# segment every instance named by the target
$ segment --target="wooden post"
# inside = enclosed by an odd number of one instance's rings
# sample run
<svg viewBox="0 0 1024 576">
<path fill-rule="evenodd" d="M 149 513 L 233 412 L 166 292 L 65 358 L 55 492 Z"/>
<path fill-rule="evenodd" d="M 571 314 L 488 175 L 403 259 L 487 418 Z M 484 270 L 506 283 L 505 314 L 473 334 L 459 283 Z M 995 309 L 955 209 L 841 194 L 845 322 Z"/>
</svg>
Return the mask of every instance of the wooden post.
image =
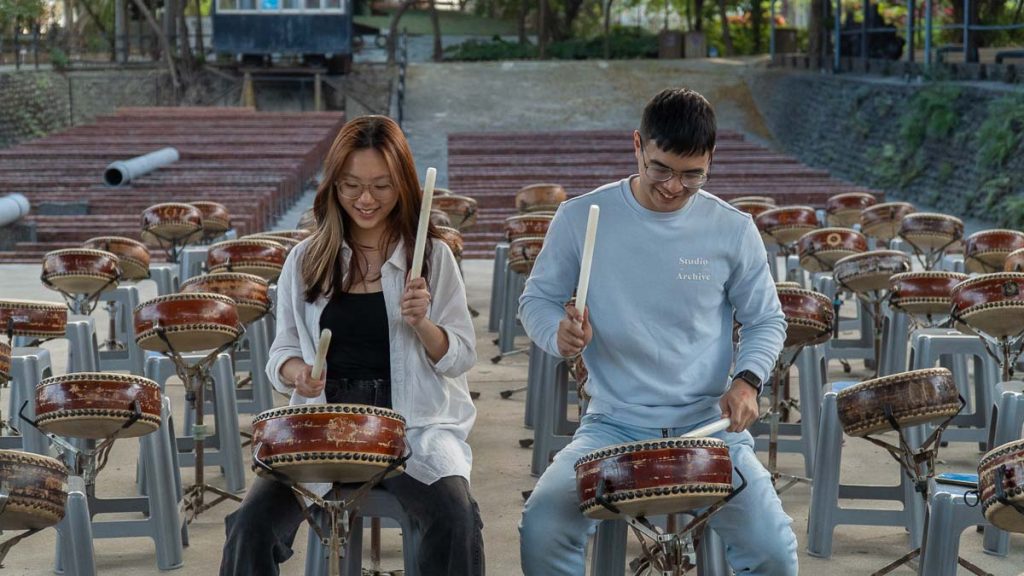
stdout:
<svg viewBox="0 0 1024 576">
<path fill-rule="evenodd" d="M 323 110 L 322 101 L 322 87 L 321 74 L 316 72 L 314 79 L 314 110 L 319 112 Z"/>
<path fill-rule="evenodd" d="M 242 106 L 254 108 L 256 105 L 253 81 L 251 72 L 247 71 L 244 72 L 242 92 Z"/>
</svg>

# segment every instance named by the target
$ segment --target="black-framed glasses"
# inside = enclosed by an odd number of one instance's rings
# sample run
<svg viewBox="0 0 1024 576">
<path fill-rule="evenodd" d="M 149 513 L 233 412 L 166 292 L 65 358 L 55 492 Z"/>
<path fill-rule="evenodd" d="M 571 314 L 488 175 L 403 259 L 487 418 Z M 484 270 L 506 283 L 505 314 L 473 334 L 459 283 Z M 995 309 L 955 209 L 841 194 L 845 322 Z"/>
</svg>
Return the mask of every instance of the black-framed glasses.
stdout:
<svg viewBox="0 0 1024 576">
<path fill-rule="evenodd" d="M 389 182 L 380 182 L 365 184 L 355 180 L 345 179 L 334 183 L 335 188 L 345 199 L 354 200 L 360 198 L 365 190 L 370 192 L 371 196 L 378 200 L 388 197 L 393 191 L 393 185 Z"/>
<path fill-rule="evenodd" d="M 686 188 L 695 190 L 701 188 L 708 180 L 708 174 L 703 171 L 694 171 L 678 172 L 665 166 L 648 164 L 645 153 L 643 141 L 641 137 L 640 142 L 640 148 L 645 175 L 653 181 L 658 182 L 666 182 L 670 180 L 674 177 L 678 177 L 682 185 Z"/>
</svg>

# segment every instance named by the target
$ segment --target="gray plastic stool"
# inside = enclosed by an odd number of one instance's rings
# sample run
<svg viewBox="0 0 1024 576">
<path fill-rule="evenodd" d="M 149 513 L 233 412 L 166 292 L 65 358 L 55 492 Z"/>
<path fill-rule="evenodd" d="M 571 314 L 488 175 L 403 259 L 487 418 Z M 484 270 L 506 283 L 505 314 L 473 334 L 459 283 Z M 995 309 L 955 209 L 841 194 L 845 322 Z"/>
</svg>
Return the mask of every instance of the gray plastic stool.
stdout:
<svg viewBox="0 0 1024 576">
<path fill-rule="evenodd" d="M 800 406 L 799 410 L 801 418 L 799 423 L 779 423 L 778 452 L 800 453 L 803 457 L 805 466 L 804 475 L 811 479 L 813 473 L 819 421 L 819 412 L 826 378 L 825 369 L 824 344 L 811 347 L 805 347 L 798 355 L 794 364 L 797 368 L 799 379 Z M 750 432 L 755 438 L 755 450 L 767 450 L 769 445 L 770 424 L 760 420 L 751 427 Z"/>
<path fill-rule="evenodd" d="M 134 375 L 140 376 L 144 374 L 145 353 L 136 343 L 135 339 L 134 320 L 133 314 L 135 309 L 140 303 L 138 287 L 130 285 L 122 285 L 115 290 L 104 292 L 98 299 L 102 302 L 113 302 L 115 314 L 115 333 L 111 337 L 124 345 L 125 350 L 99 350 L 99 365 L 101 371 L 127 371 Z"/>
<path fill-rule="evenodd" d="M 499 321 L 500 321 L 501 303 L 504 298 L 505 276 L 507 271 L 507 267 L 509 244 L 506 242 L 501 242 L 496 245 L 494 259 L 488 323 L 488 332 L 497 332 L 500 326 Z"/>
<path fill-rule="evenodd" d="M 68 495 L 63 518 L 56 528 L 59 540 L 64 539 L 68 544 L 63 551 L 63 575 L 68 576 L 95 576 L 96 572 L 93 545 L 92 525 L 85 483 L 81 476 L 68 476 Z M 59 574 L 62 570 L 59 562 L 55 569 Z"/>
<path fill-rule="evenodd" d="M 991 417 L 992 429 L 991 449 L 1024 437 L 1022 429 L 1024 425 L 1024 382 L 1018 381 L 1010 381 L 997 383 L 995 391 Z M 999 556 L 1006 556 L 1009 548 L 1009 536 L 1007 532 L 991 526 L 986 526 L 984 542 L 986 553 Z"/>
<path fill-rule="evenodd" d="M 154 263 L 150 265 L 150 278 L 157 286 L 158 296 L 168 295 L 178 292 L 180 284 L 178 265 L 173 263 Z"/>
<path fill-rule="evenodd" d="M 418 553 L 421 536 L 417 527 L 394 496 L 382 488 L 373 488 L 360 503 L 355 513 L 341 570 L 341 576 L 359 576 L 363 573 L 361 569 L 363 526 L 363 518 L 384 518 L 394 520 L 402 531 L 404 568 L 405 576 L 418 576 Z M 315 531 L 310 527 L 308 531 L 305 572 L 305 576 L 328 576 L 328 549 L 318 538 Z M 319 511 L 314 515 L 324 533 L 328 535 L 327 515 Z M 343 488 L 342 495 L 346 496 L 352 492 Z"/>
<path fill-rule="evenodd" d="M 883 337 L 881 351 L 882 357 L 879 361 L 879 376 L 888 376 L 907 371 L 909 364 L 908 344 L 910 340 L 910 316 L 890 306 L 883 317 Z"/>
<path fill-rule="evenodd" d="M 214 381 L 212 397 L 215 432 L 205 441 L 204 464 L 210 466 L 220 465 L 225 474 L 225 490 L 236 493 L 245 490 L 245 480 L 235 390 L 234 374 L 229 354 L 221 353 L 213 364 L 211 371 Z M 173 363 L 168 357 L 152 354 L 146 360 L 146 376 L 160 385 L 162 390 L 168 378 L 176 374 Z M 176 448 L 180 467 L 191 467 L 195 464 L 194 445 L 191 435 L 176 438 Z M 190 431 L 193 420 L 191 407 L 186 406 L 184 429 Z M 204 358 L 204 354 L 184 354 L 182 358 L 191 363 Z"/>
<path fill-rule="evenodd" d="M 791 254 L 785 258 L 785 280 L 789 282 L 796 282 L 802 287 L 806 287 L 808 282 L 808 273 L 800 265 L 799 256 Z"/>
<path fill-rule="evenodd" d="M 536 398 L 538 408 L 534 422 L 534 439 L 531 468 L 531 474 L 539 477 L 548 467 L 552 455 L 568 445 L 579 423 L 566 419 L 566 413 L 569 405 L 570 391 L 568 368 L 564 360 L 546 353 L 537 347 L 539 365 L 537 384 L 531 392 Z M 575 389 L 570 396 L 575 397 Z"/>
<path fill-rule="evenodd" d="M 599 523 L 593 542 L 593 550 L 591 564 L 591 576 L 621 576 L 626 562 L 626 553 L 628 534 L 628 526 L 624 520 L 604 520 Z M 704 535 L 697 549 L 697 576 L 730 576 L 732 572 L 726 556 L 725 544 L 714 530 L 705 526 Z"/>
<path fill-rule="evenodd" d="M 505 278 L 504 289 L 499 319 L 498 346 L 500 354 L 506 354 L 514 350 L 514 341 L 517 336 L 526 335 L 518 320 L 519 298 L 525 288 L 526 276 L 517 272 L 507 269 Z"/>
<path fill-rule="evenodd" d="M 265 370 L 269 357 L 269 350 L 272 339 L 269 333 L 269 317 L 265 316 L 247 325 L 242 340 L 243 348 L 235 353 L 235 370 L 242 373 L 249 372 L 251 376 L 250 387 L 242 389 L 236 389 L 236 400 L 238 413 L 255 415 L 273 408 L 273 389 Z"/>
<path fill-rule="evenodd" d="M 956 416 L 943 434 L 943 441 L 976 442 L 981 450 L 985 450 L 989 437 L 989 421 L 992 402 L 992 390 L 999 379 L 1000 370 L 994 359 L 988 354 L 980 338 L 950 329 L 920 329 L 911 333 L 910 369 L 930 368 L 939 363 L 951 370 L 960 393 L 967 403 L 960 415 Z M 970 394 L 967 362 L 969 358 L 974 358 L 974 395 Z"/>
<path fill-rule="evenodd" d="M 94 317 L 69 313 L 65 333 L 68 344 L 67 366 L 66 373 L 89 372 L 95 372 L 99 370 L 99 358 Z"/>
<path fill-rule="evenodd" d="M 180 281 L 184 282 L 203 273 L 203 268 L 207 260 L 209 246 L 186 246 L 181 252 L 179 258 Z"/>
<path fill-rule="evenodd" d="M 859 336 L 855 339 L 833 338 L 826 342 L 826 358 L 829 362 L 834 359 L 841 359 L 848 360 L 852 359 L 875 360 L 874 341 L 874 323 L 863 302 L 860 298 L 855 298 L 858 314 L 857 318 L 851 319 L 840 318 L 840 331 L 855 329 L 859 331 Z M 830 300 L 834 300 L 839 288 L 831 273 L 815 273 L 813 277 L 813 289 L 825 295 Z"/>
<path fill-rule="evenodd" d="M 905 526 L 910 533 L 910 548 L 920 546 L 924 521 L 924 508 L 922 500 L 904 473 L 899 471 L 900 484 L 893 486 L 861 485 L 844 485 L 840 483 L 840 467 L 842 451 L 843 433 L 837 412 L 836 391 L 826 393 L 823 400 L 808 525 L 808 554 L 818 557 L 831 557 L 833 534 L 836 526 L 842 524 L 885 526 Z M 904 510 L 885 510 L 862 508 L 847 508 L 838 506 L 841 499 L 891 500 L 903 503 Z M 912 446 L 919 446 L 924 440 L 922 426 L 906 429 L 908 441 Z"/>
<path fill-rule="evenodd" d="M 53 375 L 49 350 L 42 348 L 12 348 L 10 376 L 11 376 L 9 400 L 7 412 L 9 422 L 20 431 L 21 436 L 5 436 L 0 439 L 0 449 L 18 449 L 37 454 L 49 455 L 49 441 L 41 432 L 20 420 L 19 413 L 24 403 L 26 417 L 35 421 L 35 389 L 40 381 Z"/>
<path fill-rule="evenodd" d="M 937 483 L 933 480 L 929 480 L 929 515 L 924 547 L 918 569 L 918 576 L 957 576 L 960 537 L 965 529 L 978 525 L 983 525 L 987 535 L 992 527 L 984 518 L 981 506 L 968 506 L 963 498 L 969 488 Z"/>
<path fill-rule="evenodd" d="M 172 461 L 172 446 L 168 432 L 170 424 L 170 400 L 163 397 L 161 426 L 158 430 L 139 438 L 141 463 L 145 470 L 146 496 L 100 499 L 88 492 L 88 510 L 91 518 L 101 514 L 128 513 L 142 513 L 145 518 L 128 520 L 92 521 L 91 526 L 92 538 L 149 537 L 155 542 L 158 568 L 165 571 L 183 566 L 183 534 L 187 529 L 179 510 L 180 498 L 175 482 L 180 483 L 180 476 Z M 67 558 L 64 548 L 77 547 L 77 543 L 69 543 L 66 547 L 62 536 L 57 539 L 58 571 L 61 567 L 60 559 Z"/>
</svg>

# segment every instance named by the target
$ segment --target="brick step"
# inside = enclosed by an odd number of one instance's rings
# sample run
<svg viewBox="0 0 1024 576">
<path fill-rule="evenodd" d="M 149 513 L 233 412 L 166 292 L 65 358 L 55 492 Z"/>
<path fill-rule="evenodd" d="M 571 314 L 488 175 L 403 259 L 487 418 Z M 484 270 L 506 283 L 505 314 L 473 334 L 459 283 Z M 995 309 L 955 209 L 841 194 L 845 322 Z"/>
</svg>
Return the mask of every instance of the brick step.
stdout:
<svg viewBox="0 0 1024 576">
<path fill-rule="evenodd" d="M 635 166 L 635 162 L 630 162 L 631 153 L 617 151 L 613 153 L 598 153 L 583 155 L 558 156 L 547 158 L 514 154 L 462 155 L 448 161 L 449 168 L 504 166 L 517 165 L 531 165 L 555 168 L 563 166 L 578 166 L 583 161 L 596 165 Z M 717 172 L 718 168 L 724 166 L 739 165 L 756 169 L 761 166 L 800 166 L 799 161 L 793 158 L 767 152 L 758 154 L 751 153 L 731 154 L 723 157 L 716 154 L 713 172 Z"/>
</svg>

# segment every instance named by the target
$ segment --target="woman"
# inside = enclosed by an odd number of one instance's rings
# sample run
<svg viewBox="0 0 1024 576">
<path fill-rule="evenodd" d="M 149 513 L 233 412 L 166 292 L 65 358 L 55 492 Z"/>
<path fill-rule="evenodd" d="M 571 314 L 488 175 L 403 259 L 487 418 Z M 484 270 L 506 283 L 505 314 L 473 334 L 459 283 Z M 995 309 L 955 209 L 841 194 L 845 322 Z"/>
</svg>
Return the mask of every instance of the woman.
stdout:
<svg viewBox="0 0 1024 576">
<path fill-rule="evenodd" d="M 392 492 L 419 526 L 422 537 L 418 566 L 423 576 L 484 574 L 480 512 L 468 489 L 472 455 L 466 439 L 476 417 L 464 375 L 476 362 L 475 341 L 463 283 L 452 253 L 430 226 L 422 278 L 408 280 L 421 200 L 419 183 L 408 144 L 396 123 L 383 116 L 365 116 L 345 124 L 325 160 L 324 176 L 314 202 L 316 231 L 291 251 L 278 282 L 277 332 L 266 370 L 275 388 L 291 395 L 291 403 L 360 403 L 394 409 L 407 419 L 406 440 L 413 452 L 405 473 L 381 482 L 384 489 Z M 239 509 L 226 518 L 227 537 L 220 575 L 277 575 L 278 565 L 292 555 L 291 545 L 303 518 L 292 490 L 273 480 L 257 478 Z M 310 376 L 320 332 L 324 327 L 333 329 L 325 376 L 319 381 Z M 330 485 L 314 485 L 318 494 L 327 493 Z"/>
</svg>

